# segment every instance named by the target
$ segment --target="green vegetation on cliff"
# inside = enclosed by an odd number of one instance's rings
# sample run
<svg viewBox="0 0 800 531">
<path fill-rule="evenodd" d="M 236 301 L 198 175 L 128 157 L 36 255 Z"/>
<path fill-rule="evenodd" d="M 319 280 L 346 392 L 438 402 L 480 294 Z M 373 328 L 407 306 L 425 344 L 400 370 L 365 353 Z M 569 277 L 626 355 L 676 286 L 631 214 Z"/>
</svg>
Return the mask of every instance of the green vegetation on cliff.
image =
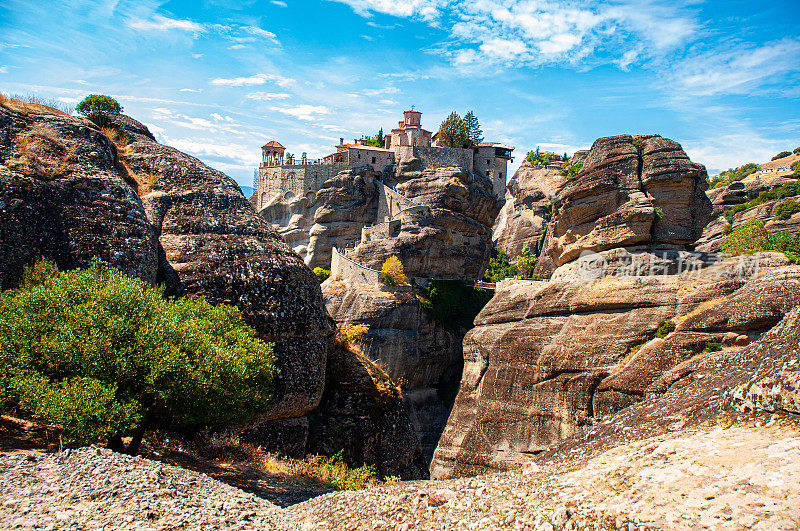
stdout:
<svg viewBox="0 0 800 531">
<path fill-rule="evenodd" d="M 763 191 L 754 199 L 746 203 L 736 205 L 729 209 L 725 210 L 724 215 L 728 221 L 731 221 L 736 214 L 753 207 L 769 202 L 795 196 L 800 195 L 800 182 L 790 182 L 781 186 L 768 191 Z"/>
<path fill-rule="evenodd" d="M 244 421 L 267 409 L 271 396 L 272 382 L 277 372 L 271 344 L 259 341 L 236 307 L 222 304 L 213 306 L 201 298 L 165 299 L 161 289 L 119 273 L 98 262 L 87 269 L 59 272 L 51 263 L 43 262 L 27 269 L 20 287 L 0 294 L 0 361 L 5 369 L 0 374 L 0 399 L 30 412 L 49 423 L 61 425 L 68 437 L 83 443 L 105 441 L 114 449 L 123 450 L 122 437 L 133 436 L 127 450 L 136 453 L 145 429 L 160 427 L 189 432 Z"/>
<path fill-rule="evenodd" d="M 713 189 L 722 187 L 737 181 L 740 181 L 759 170 L 760 166 L 754 163 L 748 163 L 739 167 L 727 170 L 721 173 L 709 181 L 709 188 Z"/>
<path fill-rule="evenodd" d="M 732 231 L 723 247 L 723 251 L 735 255 L 767 251 L 774 251 L 783 253 L 788 259 L 794 263 L 800 262 L 800 234 L 787 231 L 782 231 L 771 233 L 766 229 L 764 221 L 756 219 L 752 219 L 745 224 Z"/>
</svg>

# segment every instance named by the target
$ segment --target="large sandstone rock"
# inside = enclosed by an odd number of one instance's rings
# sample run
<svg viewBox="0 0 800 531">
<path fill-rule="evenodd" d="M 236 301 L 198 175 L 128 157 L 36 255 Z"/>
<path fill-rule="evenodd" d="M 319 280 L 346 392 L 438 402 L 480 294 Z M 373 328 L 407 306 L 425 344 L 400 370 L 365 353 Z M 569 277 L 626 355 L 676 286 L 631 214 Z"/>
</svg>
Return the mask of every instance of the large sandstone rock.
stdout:
<svg viewBox="0 0 800 531">
<path fill-rule="evenodd" d="M 409 406 L 413 425 L 422 446 L 423 455 L 429 463 L 452 406 L 453 390 L 458 384 L 462 368 L 461 336 L 438 327 L 428 318 L 419 301 L 410 290 L 381 288 L 377 286 L 346 285 L 342 282 L 330 280 L 323 285 L 323 295 L 329 312 L 340 327 L 349 324 L 367 324 L 371 327 L 365 336 L 362 349 L 365 355 L 380 365 L 392 379 L 402 386 L 404 400 Z"/>
<path fill-rule="evenodd" d="M 705 193 L 707 173 L 703 166 L 691 162 L 678 143 L 658 136 L 635 137 L 621 135 L 597 139 L 589 152 L 582 169 L 575 178 L 568 181 L 556 192 L 553 219 L 549 226 L 545 252 L 556 267 L 575 259 L 585 251 L 598 251 L 644 244 L 681 246 L 694 243 L 710 219 L 712 207 Z"/>
<path fill-rule="evenodd" d="M 459 168 L 451 167 L 422 170 L 410 170 L 396 174 L 396 191 L 411 200 L 428 207 L 426 214 L 404 217 L 399 235 L 361 243 L 349 257 L 373 269 L 378 269 L 392 255 L 399 256 L 407 275 L 420 277 L 461 278 L 475 279 L 481 277 L 491 255 L 491 227 L 500 207 L 500 203 L 493 193 L 490 181 Z"/>
<path fill-rule="evenodd" d="M 157 242 L 138 195 L 117 160 L 115 147 L 97 126 L 86 119 L 69 116 L 46 107 L 5 100 L 0 106 L 0 288 L 5 289 L 16 286 L 23 267 L 42 257 L 53 259 L 62 270 L 88 266 L 95 257 L 105 261 L 122 272 L 149 282 L 155 281 L 158 262 Z"/>
<path fill-rule="evenodd" d="M 602 416 L 612 414 L 643 399 L 648 392 L 662 392 L 675 382 L 658 381 L 676 367 L 707 350 L 708 343 L 741 344 L 754 340 L 796 302 L 796 267 L 787 271 L 778 269 L 764 277 L 747 278 L 787 264 L 781 256 L 768 255 L 732 260 L 675 275 L 642 277 L 620 276 L 590 281 L 520 282 L 504 285 L 476 319 L 476 327 L 464 337 L 464 371 L 458 396 L 430 467 L 433 478 L 460 476 L 513 467 L 524 461 L 523 454 L 545 450 L 560 440 L 585 433 Z M 653 339 L 660 320 L 685 320 L 676 332 L 665 339 Z M 705 311 L 717 316 L 710 329 L 691 322 Z M 735 321 L 724 317 L 740 307 L 744 316 Z M 729 301 L 723 305 L 707 306 L 718 300 Z M 761 301 L 762 295 L 771 298 L 771 302 Z"/>
<path fill-rule="evenodd" d="M 316 278 L 299 257 L 291 251 L 269 224 L 258 216 L 235 182 L 226 175 L 175 149 L 156 143 L 143 125 L 125 116 L 110 117 L 110 125 L 129 138 L 120 158 L 138 184 L 145 210 L 162 248 L 158 280 L 165 283 L 169 292 L 179 294 L 199 294 L 213 302 L 232 303 L 241 309 L 246 320 L 264 340 L 275 341 L 275 352 L 280 372 L 276 387 L 276 401 L 269 418 L 302 416 L 317 406 L 323 391 L 326 357 L 332 331 L 322 303 L 320 290 Z"/>
<path fill-rule="evenodd" d="M 493 226 L 493 242 L 496 248 L 503 250 L 513 258 L 521 254 L 523 248 L 527 247 L 537 254 L 541 251 L 543 237 L 552 214 L 552 202 L 559 186 L 563 183 L 564 178 L 556 167 L 534 168 L 529 162 L 524 162 L 508 183 L 505 198 L 505 202 Z"/>
</svg>

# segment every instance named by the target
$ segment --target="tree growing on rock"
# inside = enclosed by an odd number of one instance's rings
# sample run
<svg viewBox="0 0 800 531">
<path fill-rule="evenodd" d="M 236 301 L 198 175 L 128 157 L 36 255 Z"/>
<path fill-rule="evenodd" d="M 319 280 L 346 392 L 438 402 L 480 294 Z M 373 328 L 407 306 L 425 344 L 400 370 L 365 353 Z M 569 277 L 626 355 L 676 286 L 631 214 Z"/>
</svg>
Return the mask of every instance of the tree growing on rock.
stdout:
<svg viewBox="0 0 800 531">
<path fill-rule="evenodd" d="M 86 116 L 96 115 L 100 113 L 115 114 L 120 114 L 124 108 L 113 98 L 103 95 L 89 95 L 76 106 L 76 111 L 80 114 Z"/>
<path fill-rule="evenodd" d="M 466 122 L 454 111 L 442 123 L 437 134 L 437 144 L 442 147 L 461 148 L 469 147 L 469 133 Z"/>
<path fill-rule="evenodd" d="M 124 275 L 96 262 L 89 268 L 60 273 L 51 265 L 34 267 L 25 274 L 20 289 L 4 292 L 0 298 L 0 361 L 5 369 L 0 374 L 0 400 L 14 404 L 53 424 L 61 425 L 69 437 L 82 443 L 106 441 L 111 448 L 136 454 L 146 428 L 166 428 L 189 432 L 207 427 L 215 429 L 246 420 L 268 409 L 273 381 L 277 372 L 271 344 L 259 341 L 236 307 L 222 304 L 213 306 L 201 298 L 165 299 L 162 289 Z M 133 437 L 126 450 L 123 445 L 124 436 Z"/>
<path fill-rule="evenodd" d="M 531 252 L 528 246 L 523 247 L 521 254 L 517 258 L 516 266 L 521 273 L 526 276 L 531 276 L 538 262 L 538 258 Z"/>
<path fill-rule="evenodd" d="M 477 118 L 473 111 L 469 111 L 464 117 L 463 120 L 466 128 L 468 141 L 471 146 L 468 147 L 474 146 L 482 142 L 484 138 L 482 135 L 483 133 Z"/>
<path fill-rule="evenodd" d="M 397 256 L 393 255 L 383 263 L 379 276 L 379 280 L 386 285 L 395 286 L 401 285 L 406 283 L 407 279 L 401 262 Z"/>
</svg>

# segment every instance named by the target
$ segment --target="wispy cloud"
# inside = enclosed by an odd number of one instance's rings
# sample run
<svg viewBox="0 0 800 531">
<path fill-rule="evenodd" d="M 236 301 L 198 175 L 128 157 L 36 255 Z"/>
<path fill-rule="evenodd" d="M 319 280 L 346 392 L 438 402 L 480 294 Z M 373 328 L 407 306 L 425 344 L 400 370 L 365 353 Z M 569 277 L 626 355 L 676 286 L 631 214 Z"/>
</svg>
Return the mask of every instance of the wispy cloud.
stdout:
<svg viewBox="0 0 800 531">
<path fill-rule="evenodd" d="M 305 104 L 292 107 L 273 107 L 270 109 L 293 117 L 298 119 L 310 121 L 317 120 L 321 115 L 325 115 L 330 113 L 329 109 L 324 106 L 316 106 Z"/>
<path fill-rule="evenodd" d="M 5 66 L 0 66 L 0 74 L 3 74 L 8 73 L 8 68 Z"/>
<path fill-rule="evenodd" d="M 281 0 L 271 0 L 271 2 L 270 3 L 277 6 L 285 8 L 289 6 L 287 4 L 285 1 Z"/>
<path fill-rule="evenodd" d="M 273 82 L 280 86 L 285 87 L 295 84 L 296 80 L 278 75 L 274 74 L 268 74 L 260 73 L 252 76 L 229 78 L 216 78 L 210 81 L 210 85 L 221 86 L 249 86 L 262 85 L 268 82 Z"/>
<path fill-rule="evenodd" d="M 181 92 L 200 93 L 202 92 L 202 89 L 182 88 L 178 90 Z"/>
<path fill-rule="evenodd" d="M 748 45 L 741 45 L 722 51 L 714 50 L 694 56 L 675 65 L 674 80 L 685 95 L 706 96 L 721 94 L 751 94 L 757 87 L 777 84 L 785 80 L 786 75 L 791 73 L 800 74 L 800 40 L 787 38 L 774 42 L 769 42 L 760 46 Z"/>
<path fill-rule="evenodd" d="M 280 99 L 287 99 L 291 97 L 291 95 L 287 93 L 280 93 L 258 92 L 254 92 L 246 95 L 245 97 L 252 100 L 259 101 L 268 101 Z"/>
<path fill-rule="evenodd" d="M 149 20 L 139 19 L 130 19 L 127 24 L 130 28 L 142 31 L 161 31 L 178 30 L 198 33 L 204 30 L 204 25 L 189 20 L 169 18 L 159 14 L 155 14 Z"/>
</svg>

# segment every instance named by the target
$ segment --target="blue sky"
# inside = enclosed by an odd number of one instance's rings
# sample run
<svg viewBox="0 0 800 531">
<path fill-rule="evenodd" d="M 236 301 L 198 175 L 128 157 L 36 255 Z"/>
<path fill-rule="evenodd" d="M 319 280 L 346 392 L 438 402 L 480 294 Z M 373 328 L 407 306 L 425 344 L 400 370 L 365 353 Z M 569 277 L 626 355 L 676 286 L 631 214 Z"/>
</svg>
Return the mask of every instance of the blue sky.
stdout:
<svg viewBox="0 0 800 531">
<path fill-rule="evenodd" d="M 312 158 L 332 152 L 337 141 L 391 128 L 412 104 L 423 113 L 423 126 L 434 131 L 449 112 L 474 110 L 483 125 L 486 139 L 516 146 L 517 165 L 525 152 L 538 146 L 560 152 L 588 147 L 596 137 L 624 133 L 658 133 L 682 143 L 692 158 L 715 172 L 749 161 L 765 161 L 779 151 L 800 145 L 800 1 L 754 2 L 750 0 L 499 0 L 319 0 L 177 1 L 129 0 L 7 0 L 0 5 L 0 92 L 42 95 L 73 105 L 92 92 L 114 95 L 130 115 L 148 125 L 160 141 L 188 152 L 249 186 L 263 143 L 276 138 L 297 155 L 306 150 Z"/>
</svg>

